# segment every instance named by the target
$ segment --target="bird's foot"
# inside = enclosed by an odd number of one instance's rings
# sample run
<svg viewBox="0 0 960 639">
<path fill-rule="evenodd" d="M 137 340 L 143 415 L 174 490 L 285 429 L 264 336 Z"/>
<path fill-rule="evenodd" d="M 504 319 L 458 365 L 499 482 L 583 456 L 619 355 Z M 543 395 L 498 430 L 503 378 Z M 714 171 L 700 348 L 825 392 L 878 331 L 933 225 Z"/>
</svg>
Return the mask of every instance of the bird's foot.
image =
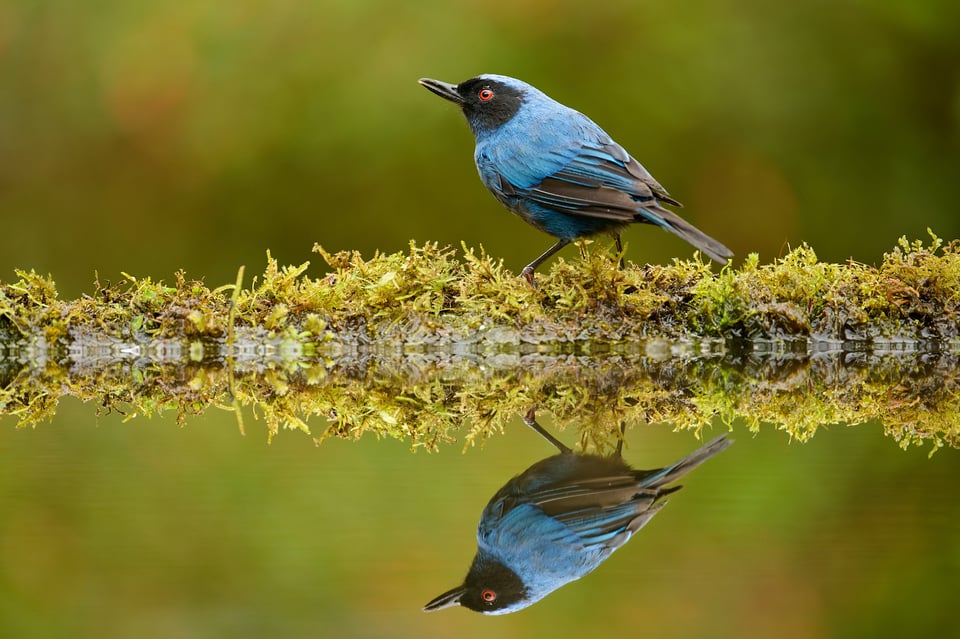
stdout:
<svg viewBox="0 0 960 639">
<path fill-rule="evenodd" d="M 574 451 L 564 444 L 544 429 L 536 420 L 536 405 L 533 405 L 523 417 L 524 423 L 557 448 L 562 453 L 571 453 Z"/>
<path fill-rule="evenodd" d="M 534 405 L 524 414 L 522 418 L 525 423 L 529 426 L 534 427 L 534 424 L 538 426 L 536 418 L 536 405 Z"/>
<path fill-rule="evenodd" d="M 537 287 L 535 281 L 534 268 L 527 266 L 521 271 L 520 276 L 524 278 L 529 284 L 532 288 L 536 289 Z"/>
</svg>

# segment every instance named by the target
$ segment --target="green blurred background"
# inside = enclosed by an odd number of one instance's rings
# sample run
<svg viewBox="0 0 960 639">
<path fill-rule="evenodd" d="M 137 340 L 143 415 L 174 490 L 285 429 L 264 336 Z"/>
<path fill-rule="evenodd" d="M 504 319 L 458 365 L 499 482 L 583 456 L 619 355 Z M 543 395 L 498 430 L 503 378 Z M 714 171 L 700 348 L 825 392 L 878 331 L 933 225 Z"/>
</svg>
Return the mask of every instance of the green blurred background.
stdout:
<svg viewBox="0 0 960 639">
<path fill-rule="evenodd" d="M 165 2 L 138 0 L 6 0 L 0 10 L 0 278 L 11 279 L 15 267 L 51 273 L 68 299 L 127 273 L 169 280 L 179 268 L 213 286 L 233 282 L 239 264 L 257 273 L 269 248 L 282 263 L 302 263 L 317 240 L 330 250 L 402 251 L 410 240 L 482 244 L 516 271 L 552 241 L 502 210 L 480 184 L 472 165 L 472 138 L 457 110 L 415 84 L 422 75 L 455 82 L 485 71 L 517 75 L 599 122 L 685 204 L 684 215 L 739 254 L 757 251 L 765 262 L 805 240 L 825 259 L 874 262 L 902 236 L 924 237 L 927 226 L 948 240 L 960 236 L 960 5 L 954 0 L 642 1 L 638 2 L 271 0 Z M 284 433 L 268 448 L 258 429 L 241 438 L 229 413 L 194 418 L 181 430 L 168 418 L 122 425 L 117 414 L 95 420 L 93 407 L 64 401 L 56 422 L 31 432 L 0 428 L 0 636 L 133 637 L 285 636 L 414 637 L 730 636 L 861 637 L 948 635 L 960 558 L 960 507 L 950 493 L 960 465 L 955 451 L 903 453 L 874 426 L 821 432 L 808 446 L 790 445 L 776 431 L 748 437 L 690 477 L 686 489 L 642 535 L 595 574 L 514 617 L 490 620 L 456 610 L 424 616 L 418 607 L 462 577 L 474 549 L 473 529 L 484 503 L 504 481 L 550 451 L 519 423 L 482 452 L 409 455 L 403 442 L 328 442 L 316 449 L 308 437 Z M 657 428 L 632 433 L 631 462 L 658 465 L 693 449 L 695 440 Z M 692 252 L 686 244 L 651 228 L 627 231 L 628 259 L 661 262 Z"/>
<path fill-rule="evenodd" d="M 756 0 L 562 2 L 517 0 L 380 2 L 365 0 L 120 1 L 8 0 L 0 5 L 0 216 L 0 277 L 9 279 L 15 266 L 53 273 L 65 297 L 91 290 L 95 271 L 105 280 L 117 280 L 121 272 L 167 279 L 179 268 L 214 285 L 233 281 L 239 264 L 258 271 L 268 248 L 286 264 L 307 260 L 314 240 L 331 250 L 401 251 L 409 240 L 481 244 L 516 271 L 552 241 L 504 211 L 479 183 L 472 162 L 472 139 L 460 113 L 416 84 L 423 75 L 456 82 L 486 71 L 525 78 L 562 102 L 587 113 L 643 162 L 686 207 L 683 214 L 742 256 L 756 250 L 767 261 L 789 246 L 809 241 L 823 259 L 873 262 L 901 236 L 924 237 L 928 226 L 947 239 L 960 235 L 960 4 L 952 0 L 802 0 L 780 3 Z M 682 241 L 645 227 L 627 231 L 629 259 L 660 262 L 692 253 Z"/>
</svg>

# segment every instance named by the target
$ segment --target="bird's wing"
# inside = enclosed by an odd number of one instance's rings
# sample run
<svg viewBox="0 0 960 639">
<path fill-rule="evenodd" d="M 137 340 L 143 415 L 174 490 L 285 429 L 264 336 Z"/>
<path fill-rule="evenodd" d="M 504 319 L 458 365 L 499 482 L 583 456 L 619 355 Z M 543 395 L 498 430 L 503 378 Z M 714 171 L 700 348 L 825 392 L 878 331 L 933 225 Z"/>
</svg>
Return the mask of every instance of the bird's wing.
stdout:
<svg viewBox="0 0 960 639">
<path fill-rule="evenodd" d="M 677 235 L 721 264 L 734 254 L 726 247 L 665 207 L 661 203 L 680 206 L 650 174 L 647 170 L 587 117 L 570 109 L 545 114 L 538 112 L 516 117 L 492 135 L 478 140 L 475 152 L 475 161 L 482 180 L 489 190 L 509 209 L 524 214 L 519 209 L 536 212 L 541 220 L 551 211 L 569 215 L 612 220 L 612 225 L 593 225 L 599 228 L 632 222 L 647 222 Z"/>
<path fill-rule="evenodd" d="M 565 487 L 561 490 L 543 491 L 534 503 L 546 514 L 563 524 L 578 536 L 584 545 L 602 544 L 615 548 L 622 544 L 642 523 L 637 524 L 636 520 L 643 517 L 643 524 L 659 509 L 658 499 L 669 491 L 639 488 L 633 476 L 626 478 L 622 477 L 600 478 Z"/>
<path fill-rule="evenodd" d="M 557 519 L 577 534 L 585 546 L 601 546 L 611 552 L 622 545 L 657 513 L 666 501 L 655 501 L 651 499 L 626 503 L 611 509 L 593 509 L 580 512 L 569 513 Z"/>
<path fill-rule="evenodd" d="M 530 517 L 532 512 L 559 527 L 551 528 L 551 535 L 565 537 L 583 546 L 604 546 L 612 550 L 621 545 L 659 509 L 658 498 L 673 491 L 640 486 L 636 474 L 624 468 L 620 460 L 568 455 L 558 455 L 534 466 L 494 497 L 483 514 L 482 521 L 497 528 L 520 517 Z M 550 464 L 550 471 L 545 474 L 545 464 Z M 544 481 L 548 473 L 551 480 Z"/>
<path fill-rule="evenodd" d="M 677 204 L 647 170 L 621 147 L 603 134 L 587 142 L 571 157 L 567 165 L 553 174 L 553 178 L 594 188 L 609 187 L 626 192 L 639 199 L 656 197 L 672 204 Z"/>
<path fill-rule="evenodd" d="M 566 165 L 523 193 L 527 199 L 543 206 L 567 213 L 618 220 L 631 221 L 639 217 L 655 224 L 661 224 L 664 210 L 659 202 L 679 205 L 647 171 L 644 167 L 613 142 L 599 141 L 595 144 L 584 145 Z"/>
<path fill-rule="evenodd" d="M 478 145 L 475 158 L 482 180 L 500 199 L 518 196 L 529 202 L 564 213 L 604 218 L 629 222 L 639 217 L 660 225 L 660 201 L 679 206 L 645 168 L 616 143 L 597 125 L 581 114 L 571 111 L 567 114 L 536 121 L 536 126 L 523 122 L 523 135 L 508 135 Z"/>
</svg>

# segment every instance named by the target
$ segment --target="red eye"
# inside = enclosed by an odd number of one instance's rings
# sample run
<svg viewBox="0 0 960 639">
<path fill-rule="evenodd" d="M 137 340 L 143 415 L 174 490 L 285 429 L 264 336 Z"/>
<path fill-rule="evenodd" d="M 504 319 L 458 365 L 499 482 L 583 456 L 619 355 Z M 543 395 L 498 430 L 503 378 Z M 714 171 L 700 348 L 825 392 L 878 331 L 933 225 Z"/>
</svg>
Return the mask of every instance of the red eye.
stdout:
<svg viewBox="0 0 960 639">
<path fill-rule="evenodd" d="M 495 601 L 497 597 L 497 595 L 494 591 L 489 589 L 482 590 L 481 596 L 484 601 L 488 603 L 491 603 Z"/>
<path fill-rule="evenodd" d="M 494 96 L 494 92 L 488 88 L 484 88 L 479 91 L 478 96 L 481 101 L 485 102 L 491 100 Z"/>
</svg>

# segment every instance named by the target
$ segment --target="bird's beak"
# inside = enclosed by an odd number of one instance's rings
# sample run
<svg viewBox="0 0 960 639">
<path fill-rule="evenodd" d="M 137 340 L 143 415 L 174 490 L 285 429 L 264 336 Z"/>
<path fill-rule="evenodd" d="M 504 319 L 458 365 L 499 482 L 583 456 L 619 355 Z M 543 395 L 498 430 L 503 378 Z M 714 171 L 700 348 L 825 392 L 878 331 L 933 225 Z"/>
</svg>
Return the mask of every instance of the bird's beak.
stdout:
<svg viewBox="0 0 960 639">
<path fill-rule="evenodd" d="M 460 605 L 460 601 L 465 592 L 465 586 L 459 586 L 442 594 L 431 601 L 422 609 L 426 612 L 430 612 Z"/>
<path fill-rule="evenodd" d="M 457 91 L 456 85 L 428 78 L 421 78 L 419 81 L 420 84 L 432 92 L 441 97 L 459 105 L 463 104 L 463 99 Z"/>
</svg>

